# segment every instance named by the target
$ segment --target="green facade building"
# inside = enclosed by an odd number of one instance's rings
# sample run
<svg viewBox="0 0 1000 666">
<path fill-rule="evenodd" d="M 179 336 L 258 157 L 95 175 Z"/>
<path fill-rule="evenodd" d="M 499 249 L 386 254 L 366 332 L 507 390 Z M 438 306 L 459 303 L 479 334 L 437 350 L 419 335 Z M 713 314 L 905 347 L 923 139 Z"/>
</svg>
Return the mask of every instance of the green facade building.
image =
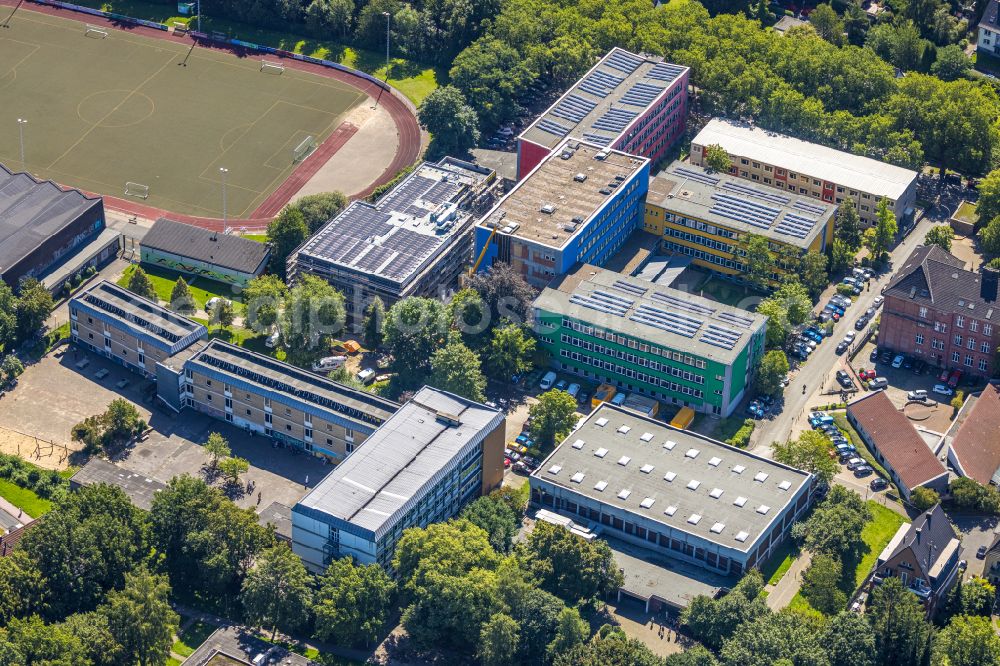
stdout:
<svg viewBox="0 0 1000 666">
<path fill-rule="evenodd" d="M 548 285 L 534 302 L 535 330 L 541 347 L 549 351 L 554 368 L 644 395 L 669 405 L 686 406 L 698 412 L 729 416 L 744 396 L 765 348 L 766 317 L 675 289 L 584 264 L 580 268 Z"/>
</svg>

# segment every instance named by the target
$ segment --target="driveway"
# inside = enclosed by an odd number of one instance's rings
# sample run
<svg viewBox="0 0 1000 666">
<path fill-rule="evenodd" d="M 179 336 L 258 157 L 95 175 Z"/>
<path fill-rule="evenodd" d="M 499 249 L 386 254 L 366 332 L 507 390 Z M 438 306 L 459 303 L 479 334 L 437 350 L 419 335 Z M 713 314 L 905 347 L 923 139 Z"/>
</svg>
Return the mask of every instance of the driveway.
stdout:
<svg viewBox="0 0 1000 666">
<path fill-rule="evenodd" d="M 994 516 L 985 516 L 981 514 L 973 514 L 954 511 L 949 511 L 948 516 L 953 524 L 961 533 L 961 541 L 963 549 L 962 558 L 968 561 L 968 567 L 965 575 L 966 579 L 975 576 L 981 576 L 984 569 L 984 560 L 976 558 L 976 551 L 981 546 L 989 547 L 996 536 L 996 530 L 998 526 L 998 518 Z"/>
</svg>

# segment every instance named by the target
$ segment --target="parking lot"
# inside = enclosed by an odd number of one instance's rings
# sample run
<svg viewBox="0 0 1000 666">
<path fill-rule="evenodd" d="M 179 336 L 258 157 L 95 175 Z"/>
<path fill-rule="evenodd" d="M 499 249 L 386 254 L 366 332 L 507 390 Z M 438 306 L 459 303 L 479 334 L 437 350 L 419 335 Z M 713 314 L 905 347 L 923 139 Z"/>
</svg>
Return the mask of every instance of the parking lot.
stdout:
<svg viewBox="0 0 1000 666">
<path fill-rule="evenodd" d="M 985 562 L 976 556 L 978 549 L 982 546 L 989 547 L 995 538 L 998 525 L 998 518 L 976 514 L 965 514 L 952 511 L 948 516 L 960 533 L 963 551 L 962 556 L 968 563 L 965 575 L 966 579 L 975 576 L 982 576 Z"/>
</svg>

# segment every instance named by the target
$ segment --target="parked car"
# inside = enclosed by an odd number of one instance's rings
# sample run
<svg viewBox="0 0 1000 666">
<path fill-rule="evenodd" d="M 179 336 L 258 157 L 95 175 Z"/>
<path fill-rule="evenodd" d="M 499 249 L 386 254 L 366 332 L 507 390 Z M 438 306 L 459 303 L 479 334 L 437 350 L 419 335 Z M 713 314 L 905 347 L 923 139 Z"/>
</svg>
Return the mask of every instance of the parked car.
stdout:
<svg viewBox="0 0 1000 666">
<path fill-rule="evenodd" d="M 840 294 L 835 294 L 830 298 L 830 302 L 845 309 L 850 306 L 854 302 L 850 297 L 844 296 Z"/>
<path fill-rule="evenodd" d="M 890 362 L 892 358 L 892 352 L 888 350 L 883 350 L 880 354 L 879 358 L 879 362 L 884 364 Z"/>
<path fill-rule="evenodd" d="M 857 320 L 854 327 L 856 331 L 860 331 L 864 329 L 867 325 L 869 321 L 868 317 L 863 316 Z"/>
<path fill-rule="evenodd" d="M 953 395 L 953 390 L 947 386 L 943 384 L 937 384 L 932 388 L 932 392 L 944 396 L 949 396 Z"/>
<path fill-rule="evenodd" d="M 567 387 L 567 391 L 571 397 L 576 398 L 580 391 L 581 386 L 577 383 L 572 383 Z"/>
<path fill-rule="evenodd" d="M 977 559 L 984 559 L 987 551 L 987 546 L 981 545 L 977 550 L 976 555 Z"/>
<path fill-rule="evenodd" d="M 888 387 L 888 382 L 886 378 L 882 377 L 877 377 L 869 381 L 869 389 L 872 390 L 884 389 Z"/>
<path fill-rule="evenodd" d="M 877 492 L 884 489 L 888 487 L 888 483 L 883 477 L 879 477 L 872 480 L 870 485 L 871 490 Z"/>
<path fill-rule="evenodd" d="M 824 307 L 825 310 L 832 312 L 839 317 L 843 316 L 845 312 L 844 308 L 838 304 L 831 302 Z"/>
<path fill-rule="evenodd" d="M 903 364 L 904 360 L 904 356 L 902 354 L 898 354 L 892 359 L 891 367 L 896 369 L 900 368 Z"/>
<path fill-rule="evenodd" d="M 568 386 L 568 382 L 565 380 L 559 380 L 555 385 L 554 389 L 566 391 L 564 390 L 566 390 Z"/>
<path fill-rule="evenodd" d="M 344 365 L 347 360 L 346 356 L 332 356 L 322 358 L 312 364 L 312 370 L 315 372 L 327 372 L 338 369 Z"/>
<path fill-rule="evenodd" d="M 846 466 L 851 470 L 853 470 L 857 467 L 866 464 L 864 460 L 856 456 L 849 459 Z"/>
<path fill-rule="evenodd" d="M 876 349 L 872 349 L 872 350 L 869 357 L 870 362 L 874 362 L 873 363 L 877 362 L 878 356 L 878 350 Z"/>
<path fill-rule="evenodd" d="M 907 399 L 911 401 L 926 401 L 928 397 L 927 391 L 922 389 L 910 391 L 907 394 Z"/>
<path fill-rule="evenodd" d="M 861 379 L 867 381 L 876 378 L 876 373 L 874 369 L 869 370 L 865 369 L 861 369 L 858 374 Z"/>
<path fill-rule="evenodd" d="M 908 370 L 913 368 L 914 364 L 914 359 L 909 356 L 904 356 L 903 368 Z"/>
<path fill-rule="evenodd" d="M 951 371 L 947 369 L 943 369 L 937 378 L 939 382 L 943 383 L 947 382 Z"/>
<path fill-rule="evenodd" d="M 874 469 L 866 464 L 854 468 L 854 474 L 856 478 L 862 478 L 869 475 L 873 473 Z"/>
<path fill-rule="evenodd" d="M 275 348 L 278 344 L 280 340 L 280 335 L 279 331 L 275 331 L 267 337 L 265 341 L 265 346 L 270 349 Z"/>
<path fill-rule="evenodd" d="M 755 419 L 763 418 L 765 412 L 762 404 L 758 401 L 754 399 L 748 406 L 746 411 L 748 415 Z"/>
<path fill-rule="evenodd" d="M 828 321 L 834 320 L 834 313 L 825 309 L 817 315 L 817 319 L 820 323 L 824 323 L 824 324 Z"/>
<path fill-rule="evenodd" d="M 955 389 L 958 385 L 963 374 L 961 370 L 957 369 L 950 374 L 947 384 L 950 388 Z"/>
<path fill-rule="evenodd" d="M 625 402 L 628 397 L 628 393 L 620 392 L 615 395 L 611 401 L 613 405 L 620 406 Z"/>
<path fill-rule="evenodd" d="M 843 339 L 837 346 L 835 350 L 837 354 L 841 354 L 845 352 L 849 346 L 849 342 Z"/>
<path fill-rule="evenodd" d="M 543 390 L 547 390 L 551 389 L 557 378 L 556 373 L 552 371 L 548 371 L 543 377 L 540 382 L 539 387 Z"/>
<path fill-rule="evenodd" d="M 865 316 L 870 319 L 874 317 L 876 313 L 876 309 L 873 307 L 869 307 L 865 312 Z"/>
<path fill-rule="evenodd" d="M 373 383 L 375 379 L 376 373 L 375 369 L 370 368 L 366 368 L 357 373 L 357 378 L 362 384 L 367 385 Z"/>
<path fill-rule="evenodd" d="M 884 302 L 884 297 L 882 296 L 876 296 L 874 300 L 873 299 L 873 304 L 874 308 L 878 308 L 881 307 Z"/>
<path fill-rule="evenodd" d="M 819 332 L 814 329 L 808 328 L 802 331 L 802 335 L 808 338 L 817 343 L 822 342 L 823 336 Z"/>
<path fill-rule="evenodd" d="M 850 376 L 846 371 L 842 370 L 838 370 L 836 374 L 837 381 L 843 388 L 847 389 L 851 389 L 855 388 L 854 382 Z"/>
<path fill-rule="evenodd" d="M 798 340 L 800 341 L 803 346 L 808 348 L 810 351 L 814 351 L 816 349 L 817 345 L 816 341 L 804 336 L 799 336 Z"/>
<path fill-rule="evenodd" d="M 842 284 L 846 284 L 851 286 L 855 286 L 859 284 L 858 280 L 853 277 L 844 277 L 841 282 Z"/>
</svg>

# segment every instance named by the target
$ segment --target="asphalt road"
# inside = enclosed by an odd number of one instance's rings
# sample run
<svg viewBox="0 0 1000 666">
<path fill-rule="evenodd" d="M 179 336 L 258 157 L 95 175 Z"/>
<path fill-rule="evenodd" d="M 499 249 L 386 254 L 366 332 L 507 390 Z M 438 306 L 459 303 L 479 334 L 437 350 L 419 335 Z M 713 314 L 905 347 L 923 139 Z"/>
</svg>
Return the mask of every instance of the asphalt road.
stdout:
<svg viewBox="0 0 1000 666">
<path fill-rule="evenodd" d="M 792 434 L 797 420 L 805 417 L 809 406 L 837 400 L 836 396 L 821 397 L 822 392 L 832 371 L 839 365 L 846 355 L 836 353 L 835 348 L 846 332 L 853 329 L 854 323 L 880 293 L 883 286 L 888 284 L 894 271 L 923 239 L 929 229 L 938 223 L 926 215 L 905 238 L 890 253 L 890 262 L 887 270 L 869 281 L 870 289 L 866 289 L 847 310 L 844 320 L 835 326 L 833 336 L 820 344 L 807 361 L 801 364 L 785 392 L 783 408 L 781 412 L 759 423 L 752 436 L 751 449 L 756 454 L 770 457 L 772 441 L 786 441 Z"/>
</svg>

